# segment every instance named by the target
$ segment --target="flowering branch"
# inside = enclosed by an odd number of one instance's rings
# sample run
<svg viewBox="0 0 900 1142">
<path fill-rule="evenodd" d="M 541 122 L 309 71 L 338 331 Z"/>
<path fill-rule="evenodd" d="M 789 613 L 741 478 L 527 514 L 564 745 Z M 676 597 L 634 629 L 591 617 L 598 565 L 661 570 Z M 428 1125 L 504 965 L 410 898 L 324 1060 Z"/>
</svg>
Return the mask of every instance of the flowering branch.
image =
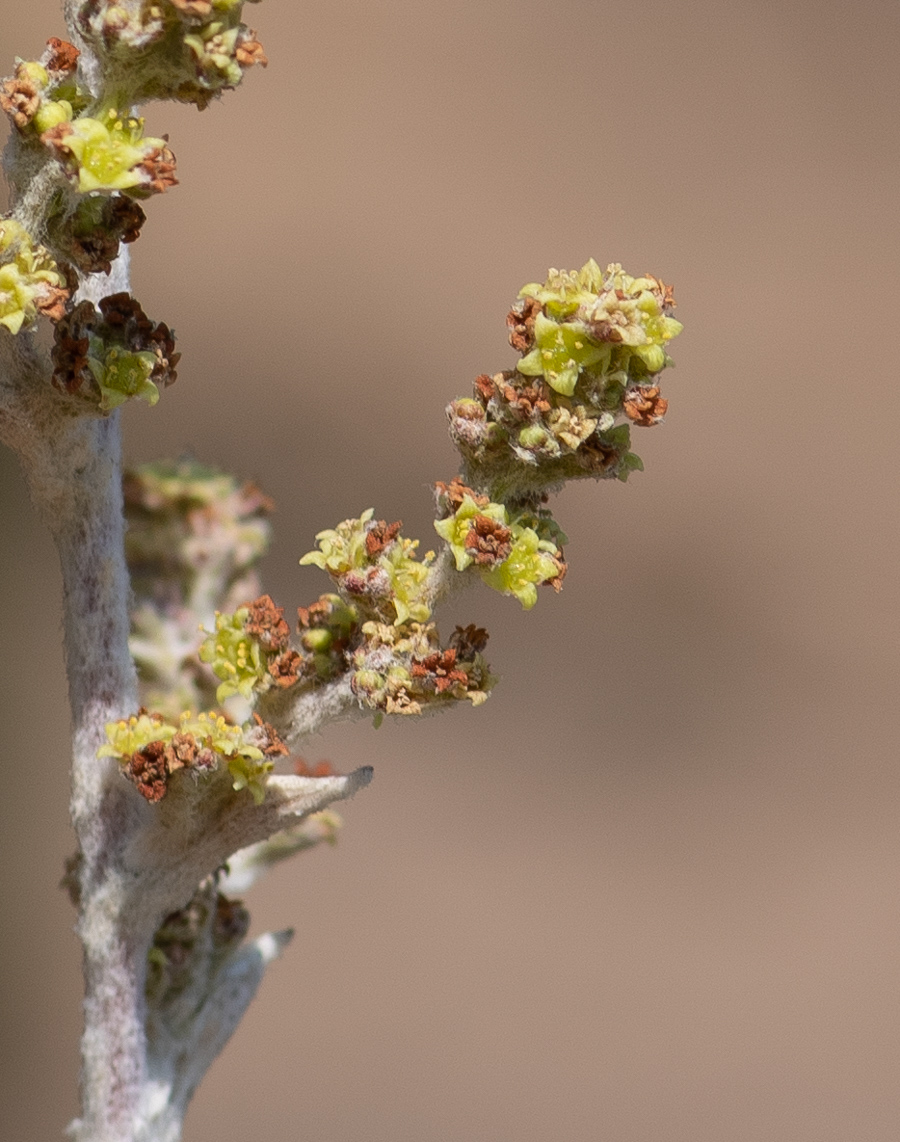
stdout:
<svg viewBox="0 0 900 1142">
<path fill-rule="evenodd" d="M 179 356 L 169 325 L 150 319 L 130 291 L 127 253 L 147 222 L 141 202 L 177 186 L 175 157 L 165 137 L 148 137 L 136 109 L 149 100 L 170 99 L 205 107 L 267 58 L 254 32 L 242 23 L 242 0 L 65 0 L 69 40 L 51 39 L 39 60 L 21 61 L 0 85 L 0 106 L 13 123 L 5 158 L 12 210 L 0 222 L 0 439 L 19 453 L 36 506 L 54 535 L 63 571 L 66 661 L 73 718 L 72 813 L 79 848 L 65 878 L 77 911 L 86 983 L 81 1115 L 71 1132 L 81 1142 L 176 1142 L 189 1098 L 250 1003 L 265 969 L 291 939 L 288 931 L 245 942 L 249 917 L 234 893 L 244 893 L 272 864 L 335 837 L 341 822 L 330 807 L 369 784 L 367 766 L 343 777 L 289 754 L 307 735 L 343 717 L 409 717 L 486 701 L 495 681 L 484 657 L 488 632 L 471 624 L 442 639 L 434 615 L 448 594 L 473 577 L 531 610 L 543 585 L 559 591 L 567 570 L 564 534 L 548 507 L 550 495 L 571 479 L 626 479 L 643 465 L 631 448 L 631 429 L 659 424 L 668 408 L 659 388 L 669 341 L 680 332 L 671 289 L 653 275 L 638 277 L 593 262 L 524 286 L 506 319 L 516 366 L 476 378 L 472 394 L 448 405 L 451 438 L 460 455 L 460 473 L 435 485 L 437 551 L 425 551 L 371 508 L 318 534 L 316 547 L 299 560 L 328 574 L 331 590 L 297 611 L 296 627 L 260 586 L 255 567 L 267 544 L 270 501 L 256 488 L 192 462 L 154 464 L 122 474 L 119 420 L 134 399 L 155 405 L 177 376 Z M 37 335 L 49 322 L 52 348 Z"/>
</svg>

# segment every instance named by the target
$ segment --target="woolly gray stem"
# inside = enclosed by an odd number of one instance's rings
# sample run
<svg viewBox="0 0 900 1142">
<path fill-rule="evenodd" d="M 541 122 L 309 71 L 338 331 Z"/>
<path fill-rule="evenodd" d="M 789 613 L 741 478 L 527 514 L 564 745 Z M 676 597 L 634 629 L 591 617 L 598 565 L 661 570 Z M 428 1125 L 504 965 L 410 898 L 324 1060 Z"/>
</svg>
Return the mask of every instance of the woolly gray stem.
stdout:
<svg viewBox="0 0 900 1142">
<path fill-rule="evenodd" d="M 23 459 L 33 498 L 53 533 L 62 567 L 65 650 L 73 722 L 72 815 L 80 852 L 79 877 L 80 901 L 78 930 L 84 948 L 85 1024 L 82 1046 L 82 1118 L 75 1126 L 75 1136 L 87 1142 L 131 1142 L 143 1084 L 145 1064 L 144 989 L 147 947 L 153 931 L 153 917 L 136 915 L 129 903 L 130 879 L 124 861 L 127 846 L 146 821 L 148 809 L 135 790 L 123 782 L 115 762 L 96 758 L 106 722 L 131 714 L 137 706 L 136 676 L 128 648 L 128 576 L 124 557 L 119 420 L 117 415 L 101 419 L 59 419 L 51 436 L 43 433 L 43 446 L 25 452 Z"/>
</svg>

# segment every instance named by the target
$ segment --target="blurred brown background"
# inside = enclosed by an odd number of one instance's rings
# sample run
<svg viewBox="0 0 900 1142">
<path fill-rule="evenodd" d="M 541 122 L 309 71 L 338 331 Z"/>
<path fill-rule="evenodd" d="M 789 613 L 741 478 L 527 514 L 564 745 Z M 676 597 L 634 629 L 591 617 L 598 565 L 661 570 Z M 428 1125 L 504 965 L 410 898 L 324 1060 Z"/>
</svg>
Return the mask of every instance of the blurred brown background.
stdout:
<svg viewBox="0 0 900 1142">
<path fill-rule="evenodd" d="M 504 315 L 521 284 L 593 256 L 674 281 L 686 332 L 674 344 L 667 425 L 635 434 L 648 471 L 627 484 L 570 487 L 556 503 L 572 568 L 561 597 L 545 591 L 532 614 L 484 590 L 463 596 L 441 625 L 473 620 L 491 627 L 490 657 L 503 681 L 486 707 L 416 724 L 341 727 L 312 743 L 309 759 L 376 766 L 376 782 L 347 809 L 341 843 L 283 868 L 249 898 L 256 931 L 294 924 L 298 936 L 194 1102 L 185 1142 L 433 1142 L 893 1142 L 900 1134 L 900 988 L 896 384 L 899 10 L 894 0 L 719 4 L 371 0 L 322 5 L 270 0 L 246 10 L 272 61 L 210 110 L 151 107 L 147 129 L 170 134 L 183 185 L 154 202 L 135 256 L 135 289 L 149 313 L 176 326 L 184 356 L 179 381 L 157 408 L 126 411 L 128 454 L 134 461 L 187 450 L 258 480 L 279 502 L 265 585 L 290 609 L 326 589 L 320 573 L 296 566 L 317 531 L 369 506 L 431 543 L 430 483 L 456 471 L 442 408 L 480 373 L 510 366 Z M 14 459 L 2 456 L 2 855 L 0 1135 L 15 1142 L 56 1138 L 75 1109 L 80 977 L 71 910 L 56 886 L 72 842 L 66 826 L 67 716 L 59 639 L 59 580 L 51 543 L 32 517 Z M 2 3 L 4 70 L 63 30 L 55 1 Z"/>
</svg>

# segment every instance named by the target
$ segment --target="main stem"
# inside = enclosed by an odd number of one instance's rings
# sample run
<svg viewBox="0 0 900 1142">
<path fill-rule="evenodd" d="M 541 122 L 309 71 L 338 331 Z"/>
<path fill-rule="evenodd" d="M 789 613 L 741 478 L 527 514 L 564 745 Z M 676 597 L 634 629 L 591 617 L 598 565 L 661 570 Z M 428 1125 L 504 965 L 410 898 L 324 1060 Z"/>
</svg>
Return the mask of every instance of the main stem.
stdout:
<svg viewBox="0 0 900 1142">
<path fill-rule="evenodd" d="M 144 994 L 147 946 L 153 932 L 149 918 L 142 917 L 127 864 L 127 851 L 146 814 L 146 806 L 119 774 L 114 761 L 97 759 L 106 723 L 133 713 L 137 706 L 136 676 L 128 648 L 129 579 L 125 562 L 119 417 L 69 419 L 57 424 L 51 445 L 23 458 L 33 494 L 55 537 L 62 570 L 66 662 L 73 719 L 72 817 L 79 845 L 79 933 L 84 949 L 85 995 L 81 1085 L 83 1112 L 73 1131 L 79 1142 L 134 1142 L 146 1057 Z"/>
</svg>

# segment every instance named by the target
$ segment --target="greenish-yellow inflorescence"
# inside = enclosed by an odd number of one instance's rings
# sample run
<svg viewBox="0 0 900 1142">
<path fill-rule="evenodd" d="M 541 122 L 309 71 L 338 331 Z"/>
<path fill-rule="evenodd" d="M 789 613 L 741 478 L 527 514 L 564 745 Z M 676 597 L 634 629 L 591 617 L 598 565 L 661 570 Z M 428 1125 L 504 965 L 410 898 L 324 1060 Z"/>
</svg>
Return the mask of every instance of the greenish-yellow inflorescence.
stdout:
<svg viewBox="0 0 900 1142">
<path fill-rule="evenodd" d="M 445 519 L 435 521 L 434 526 L 438 534 L 447 542 L 453 555 L 457 571 L 463 571 L 475 562 L 475 550 L 467 544 L 477 517 L 482 516 L 492 520 L 504 526 L 508 526 L 507 510 L 503 504 L 489 503 L 480 508 L 471 495 L 466 494 L 456 512 Z"/>
<path fill-rule="evenodd" d="M 144 120 L 110 109 L 102 120 L 84 116 L 71 121 L 62 120 L 54 132 L 44 135 L 45 140 L 65 155 L 65 163 L 77 177 L 78 190 L 82 193 L 97 191 L 123 191 L 149 187 L 151 178 L 142 166 L 147 160 L 168 150 L 165 139 L 143 136 Z"/>
<path fill-rule="evenodd" d="M 158 714 L 141 713 L 106 725 L 107 744 L 98 749 L 98 758 L 113 757 L 126 766 L 139 752 L 156 743 L 171 744 L 177 737 L 190 740 L 192 748 L 210 755 L 215 765 L 225 765 L 231 777 L 234 791 L 248 789 L 257 804 L 263 800 L 265 793 L 265 778 L 274 766 L 259 748 L 247 741 L 247 735 L 256 732 L 254 724 L 243 727 L 231 724 L 220 714 L 214 712 L 194 714 L 186 710 L 175 725 Z M 207 760 L 202 768 L 210 768 Z"/>
<path fill-rule="evenodd" d="M 353 570 L 360 570 L 366 566 L 368 561 L 365 542 L 367 533 L 367 525 L 374 515 L 374 509 L 366 509 L 358 519 L 349 519 L 342 522 L 334 529 L 327 529 L 317 533 L 316 538 L 320 550 L 307 553 L 300 560 L 300 565 L 314 565 L 334 576 L 339 576 Z"/>
<path fill-rule="evenodd" d="M 672 296 L 658 279 L 650 276 L 634 277 L 625 273 L 617 262 L 609 265 L 604 273 L 592 258 L 580 271 L 551 271 L 545 284 L 530 283 L 520 291 L 519 298 L 533 299 L 542 306 L 534 321 L 534 346 L 518 363 L 517 370 L 525 376 L 542 376 L 554 391 L 571 398 L 582 373 L 587 372 L 602 378 L 617 373 L 621 379 L 655 375 L 669 363 L 665 346 L 684 326 L 667 312 Z"/>
<path fill-rule="evenodd" d="M 383 617 L 386 606 L 392 609 L 396 626 L 409 622 L 425 622 L 431 616 L 431 601 L 427 592 L 435 553 L 429 550 L 421 560 L 417 558 L 418 541 L 408 540 L 397 534 L 398 525 L 387 528 L 385 524 L 373 520 L 374 509 L 367 509 L 359 518 L 346 520 L 333 529 L 328 529 L 317 534 L 319 549 L 305 554 L 300 560 L 300 565 L 314 565 L 328 572 L 361 611 L 368 610 L 373 617 Z"/>
<path fill-rule="evenodd" d="M 560 574 L 559 551 L 552 541 L 541 539 L 534 529 L 513 523 L 511 527 L 513 538 L 512 549 L 509 556 L 495 568 L 481 570 L 481 577 L 486 584 L 501 593 L 515 596 L 526 611 L 530 609 L 537 603 L 537 586 L 558 578 Z"/>
<path fill-rule="evenodd" d="M 14 334 L 32 325 L 41 311 L 46 311 L 65 286 L 64 279 L 51 255 L 43 246 L 34 243 L 28 231 L 14 219 L 0 219 L 0 324 Z"/>
<path fill-rule="evenodd" d="M 175 726 L 167 723 L 161 715 L 142 713 L 118 721 L 107 723 L 105 727 L 107 743 L 98 750 L 98 757 L 112 757 L 122 760 L 128 759 L 135 753 L 155 741 L 169 741 L 178 730 Z"/>
<path fill-rule="evenodd" d="M 451 516 L 434 522 L 435 530 L 448 543 L 458 571 L 464 571 L 475 563 L 484 583 L 501 593 L 516 597 L 526 610 L 531 609 L 537 601 L 537 585 L 560 580 L 564 568 L 562 551 L 554 540 L 565 542 L 561 532 L 549 516 L 538 519 L 532 515 L 511 515 L 505 505 L 491 502 L 479 506 L 471 494 L 464 494 L 459 506 Z M 479 533 L 494 543 L 487 548 L 484 539 L 479 540 Z"/>
<path fill-rule="evenodd" d="M 399 538 L 380 559 L 380 566 L 386 570 L 392 590 L 392 600 L 396 614 L 396 626 L 411 621 L 421 623 L 426 622 L 431 614 L 431 606 L 425 593 L 434 556 L 434 552 L 427 552 L 422 562 L 415 557 L 420 541 Z"/>
<path fill-rule="evenodd" d="M 198 70 L 206 76 L 212 73 L 228 86 L 238 86 L 242 77 L 242 68 L 235 55 L 241 30 L 239 25 L 230 26 L 225 22 L 220 20 L 201 27 L 196 34 L 191 33 L 184 36 L 184 42 L 195 58 Z"/>
<path fill-rule="evenodd" d="M 101 393 L 99 408 L 103 411 L 110 411 L 132 398 L 141 399 L 151 406 L 157 403 L 160 395 L 158 387 L 150 378 L 157 364 L 157 355 L 148 351 L 130 352 L 116 346 L 108 347 L 98 337 L 89 337 L 90 347 L 87 363 Z"/>
<path fill-rule="evenodd" d="M 458 629 L 449 646 L 442 647 L 435 624 L 412 622 L 402 627 L 370 621 L 362 625 L 363 640 L 351 657 L 351 688 L 361 706 L 374 711 L 376 728 L 385 715 L 413 716 L 421 713 L 425 707 L 466 699 L 476 707 L 485 701 L 494 682 L 483 656 L 468 640 L 469 631 Z"/>
<path fill-rule="evenodd" d="M 221 683 L 217 689 L 216 696 L 218 702 L 223 702 L 229 697 L 239 694 L 246 700 L 251 700 L 255 691 L 267 688 L 270 679 L 267 661 L 258 641 L 246 633 L 245 625 L 250 613 L 248 607 L 242 607 L 230 614 L 215 613 L 215 632 L 210 633 L 201 646 L 199 652 L 200 659 L 209 665 Z"/>
</svg>

